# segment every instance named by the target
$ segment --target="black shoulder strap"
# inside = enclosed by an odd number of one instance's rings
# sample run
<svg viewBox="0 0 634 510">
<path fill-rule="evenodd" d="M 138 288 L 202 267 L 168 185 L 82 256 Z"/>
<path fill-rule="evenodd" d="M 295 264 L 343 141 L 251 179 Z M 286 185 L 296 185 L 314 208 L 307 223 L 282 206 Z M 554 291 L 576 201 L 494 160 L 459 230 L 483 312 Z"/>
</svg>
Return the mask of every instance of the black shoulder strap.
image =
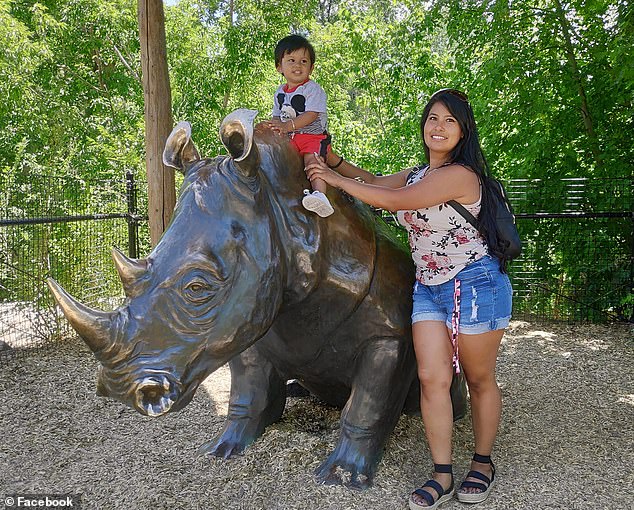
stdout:
<svg viewBox="0 0 634 510">
<path fill-rule="evenodd" d="M 416 173 L 424 169 L 430 165 L 418 165 L 414 167 L 413 167 L 411 171 L 408 174 L 406 180 L 406 182 L 409 182 L 410 178 Z"/>
<path fill-rule="evenodd" d="M 455 200 L 451 200 L 446 203 L 454 208 L 458 213 L 462 216 L 477 230 L 479 229 L 478 220 L 462 205 Z"/>
<path fill-rule="evenodd" d="M 446 203 L 457 211 L 464 218 L 477 230 L 479 230 L 479 224 L 477 219 L 463 206 L 455 200 L 451 200 Z M 479 184 L 480 182 L 481 191 L 484 185 L 482 181 L 478 175 Z M 467 166 L 461 163 L 455 163 L 467 168 Z"/>
</svg>

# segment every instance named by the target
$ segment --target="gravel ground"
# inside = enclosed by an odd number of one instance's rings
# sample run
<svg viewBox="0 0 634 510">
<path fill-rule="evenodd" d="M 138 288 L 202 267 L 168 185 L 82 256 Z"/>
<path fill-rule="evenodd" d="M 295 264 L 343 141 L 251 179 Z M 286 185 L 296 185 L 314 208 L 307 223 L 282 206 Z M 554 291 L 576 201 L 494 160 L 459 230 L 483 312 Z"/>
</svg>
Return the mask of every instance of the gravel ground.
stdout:
<svg viewBox="0 0 634 510">
<path fill-rule="evenodd" d="M 14 360 L 0 369 L 0 502 L 9 494 L 80 493 L 83 509 L 337 509 L 406 509 L 409 492 L 426 479 L 432 465 L 419 416 L 402 416 L 391 438 L 371 489 L 363 491 L 317 484 L 312 473 L 334 446 L 338 435 L 338 412 L 309 398 L 289 399 L 283 419 L 272 427 L 239 458 L 224 460 L 196 456 L 198 446 L 220 432 L 226 411 L 230 373 L 224 368 L 209 377 L 190 405 L 181 412 L 156 419 L 146 418 L 116 402 L 96 397 L 94 388 L 97 363 L 80 341 L 73 341 Z M 499 380 L 504 400 L 503 416 L 494 456 L 498 470 L 497 485 L 488 501 L 473 508 L 482 509 L 634 509 L 634 402 L 632 325 L 569 325 L 514 321 L 505 337 L 499 358 Z M 466 471 L 471 453 L 471 425 L 466 418 L 455 425 L 455 469 L 459 477 Z M 454 500 L 441 507 L 446 510 L 466 507 Z"/>
</svg>

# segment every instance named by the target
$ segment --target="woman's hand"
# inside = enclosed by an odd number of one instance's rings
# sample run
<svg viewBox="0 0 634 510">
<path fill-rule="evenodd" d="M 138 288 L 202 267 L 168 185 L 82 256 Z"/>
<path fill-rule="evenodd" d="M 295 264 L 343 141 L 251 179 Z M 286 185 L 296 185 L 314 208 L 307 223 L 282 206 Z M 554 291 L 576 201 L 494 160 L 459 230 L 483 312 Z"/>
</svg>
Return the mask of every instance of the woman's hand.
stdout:
<svg viewBox="0 0 634 510">
<path fill-rule="evenodd" d="M 305 167 L 305 171 L 309 180 L 312 182 L 316 179 L 321 179 L 333 187 L 339 187 L 344 177 L 335 171 L 329 168 L 317 154 L 315 154 L 315 161 L 309 164 Z"/>
</svg>

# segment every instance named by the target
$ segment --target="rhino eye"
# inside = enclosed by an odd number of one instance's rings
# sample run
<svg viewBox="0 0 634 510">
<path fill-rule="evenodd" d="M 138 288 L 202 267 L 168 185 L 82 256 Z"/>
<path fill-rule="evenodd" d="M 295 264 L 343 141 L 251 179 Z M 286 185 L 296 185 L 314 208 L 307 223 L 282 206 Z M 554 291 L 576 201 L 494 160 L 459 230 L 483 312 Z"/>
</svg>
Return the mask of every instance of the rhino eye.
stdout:
<svg viewBox="0 0 634 510">
<path fill-rule="evenodd" d="M 210 299 L 214 294 L 214 288 L 206 281 L 197 278 L 187 283 L 184 288 L 184 294 L 187 299 L 195 303 L 201 303 Z"/>
</svg>

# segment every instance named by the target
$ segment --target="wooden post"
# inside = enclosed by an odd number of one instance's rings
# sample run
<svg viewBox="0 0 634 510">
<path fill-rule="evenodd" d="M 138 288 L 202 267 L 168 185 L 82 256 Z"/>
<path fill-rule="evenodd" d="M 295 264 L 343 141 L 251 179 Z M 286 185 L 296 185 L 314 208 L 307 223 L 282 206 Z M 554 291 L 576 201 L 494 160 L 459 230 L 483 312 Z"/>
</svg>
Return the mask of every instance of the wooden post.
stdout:
<svg viewBox="0 0 634 510">
<path fill-rule="evenodd" d="M 165 142 L 172 128 L 171 95 L 168 70 L 163 5 L 162 0 L 138 0 L 138 15 L 145 110 L 145 129 L 146 167 L 148 187 L 148 212 L 151 242 L 154 247 L 170 221 L 176 201 L 174 170 L 162 164 L 162 154 Z"/>
</svg>

